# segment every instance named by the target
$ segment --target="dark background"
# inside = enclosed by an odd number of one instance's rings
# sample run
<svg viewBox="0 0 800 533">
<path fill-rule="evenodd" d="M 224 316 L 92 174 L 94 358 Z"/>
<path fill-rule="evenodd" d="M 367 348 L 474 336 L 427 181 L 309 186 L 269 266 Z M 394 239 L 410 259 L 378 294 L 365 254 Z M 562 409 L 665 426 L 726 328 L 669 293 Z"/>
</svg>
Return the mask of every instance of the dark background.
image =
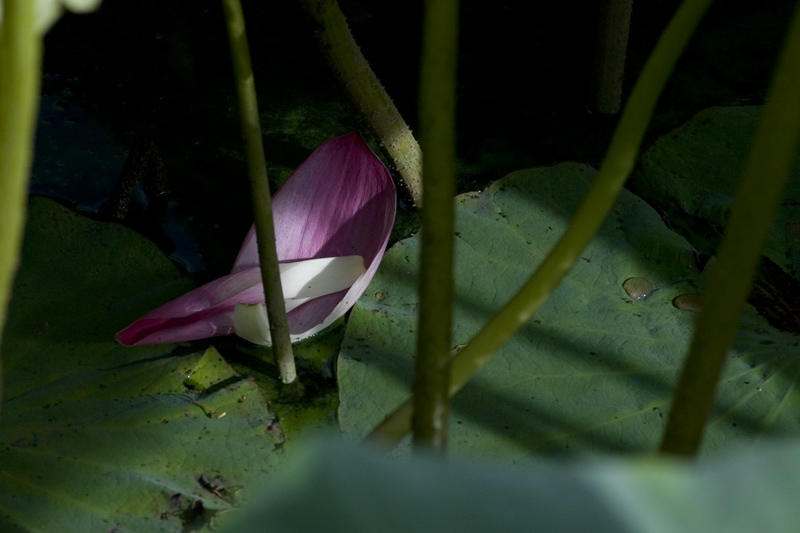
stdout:
<svg viewBox="0 0 800 533">
<path fill-rule="evenodd" d="M 203 283 L 228 271 L 252 219 L 227 39 L 219 0 L 105 0 L 97 12 L 86 15 L 67 14 L 46 35 L 42 105 L 31 191 L 55 197 L 91 214 L 108 198 L 133 141 L 143 133 L 153 139 L 166 168 L 171 190 L 165 213 L 149 217 L 142 194 L 125 222 L 150 237 Z M 459 192 L 478 189 L 514 170 L 574 159 L 598 167 L 617 120 L 587 111 L 589 77 L 596 23 L 597 1 L 565 0 L 558 2 L 461 2 L 458 114 Z M 270 177 L 276 186 L 320 141 L 356 129 L 367 131 L 320 54 L 310 26 L 297 2 L 243 1 L 258 94 Z M 762 103 L 794 2 L 719 1 L 710 11 L 667 85 L 648 133 L 646 145 L 708 106 Z M 362 0 L 342 0 L 340 4 L 364 53 L 407 121 L 415 129 L 422 2 L 385 3 Z M 677 6 L 678 1 L 651 0 L 634 2 L 624 98 Z M 415 229 L 415 214 L 404 212 L 396 238 Z"/>
</svg>

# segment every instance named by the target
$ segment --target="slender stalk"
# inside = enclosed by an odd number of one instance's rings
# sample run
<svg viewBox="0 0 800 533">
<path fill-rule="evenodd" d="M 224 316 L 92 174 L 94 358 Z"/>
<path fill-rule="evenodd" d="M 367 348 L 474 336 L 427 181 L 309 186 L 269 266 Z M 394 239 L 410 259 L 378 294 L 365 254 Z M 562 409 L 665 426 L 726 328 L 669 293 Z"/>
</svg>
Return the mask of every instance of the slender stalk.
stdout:
<svg viewBox="0 0 800 533">
<path fill-rule="evenodd" d="M 237 89 L 242 130 L 252 191 L 257 241 L 273 350 L 283 384 L 295 382 L 296 372 L 279 271 L 270 193 L 263 148 L 257 101 L 243 14 L 239 0 L 222 0 L 231 49 L 233 66 Z"/>
<path fill-rule="evenodd" d="M 35 14 L 34 3 L 29 0 L 3 0 L 3 20 L 0 29 L 0 342 L 5 323 L 15 274 L 19 262 L 26 211 L 26 193 L 33 151 L 33 141 L 38 102 L 41 54 L 41 39 L 35 32 Z M 0 402 L 2 399 L 2 369 L 0 365 Z"/>
<path fill-rule="evenodd" d="M 633 0 L 602 0 L 600 4 L 590 96 L 592 109 L 604 114 L 617 114 L 621 106 L 622 87 Z"/>
<path fill-rule="evenodd" d="M 740 322 L 742 313 L 757 270 L 761 252 L 771 229 L 790 172 L 795 159 L 800 131 L 800 3 L 796 8 L 787 42 L 780 56 L 767 103 L 763 110 L 756 134 L 738 186 L 726 232 L 720 247 L 704 299 L 704 306 L 697 318 L 695 334 L 676 389 L 670 414 L 661 446 L 661 453 L 693 455 L 697 452 L 715 396 L 717 383 Z"/>
<path fill-rule="evenodd" d="M 660 38 L 635 85 L 616 130 L 608 152 L 597 176 L 566 232 L 540 266 L 521 289 L 451 361 L 450 395 L 455 394 L 515 333 L 545 301 L 572 267 L 599 228 L 616 199 L 635 162 L 640 144 L 660 94 L 676 62 L 712 0 L 685 0 Z M 378 426 L 366 440 L 382 444 L 395 444 L 409 431 L 408 408 L 401 406 Z"/>
<path fill-rule="evenodd" d="M 391 169 L 400 179 L 414 205 L 421 206 L 422 196 L 422 157 L 420 147 L 402 117 L 361 52 L 350 31 L 345 18 L 336 0 L 300 0 L 302 7 L 315 23 L 315 31 L 322 50 L 331 66 L 354 104 L 367 121 L 370 131 L 378 139 L 381 150 L 391 163 Z"/>
<path fill-rule="evenodd" d="M 423 183 L 424 206 L 421 212 L 420 304 L 418 326 L 417 349 L 413 395 L 414 404 L 413 429 L 415 448 L 431 449 L 444 454 L 447 438 L 449 371 L 449 352 L 452 326 L 454 210 L 455 178 L 455 91 L 457 48 L 458 0 L 427 0 L 425 4 L 421 69 L 420 107 L 421 140 L 424 150 L 423 163 L 426 177 Z"/>
</svg>

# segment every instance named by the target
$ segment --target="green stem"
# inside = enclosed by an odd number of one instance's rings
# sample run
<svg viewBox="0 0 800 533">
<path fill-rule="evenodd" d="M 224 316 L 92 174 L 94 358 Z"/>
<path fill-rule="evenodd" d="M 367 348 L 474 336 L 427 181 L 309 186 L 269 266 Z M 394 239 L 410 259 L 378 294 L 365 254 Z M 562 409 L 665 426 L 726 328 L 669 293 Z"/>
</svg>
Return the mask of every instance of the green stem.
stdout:
<svg viewBox="0 0 800 533">
<path fill-rule="evenodd" d="M 426 0 L 425 8 L 421 70 L 420 105 L 421 142 L 424 149 L 423 163 L 426 177 L 423 183 L 424 206 L 421 212 L 420 306 L 418 323 L 417 352 L 413 393 L 414 405 L 413 430 L 415 447 L 432 449 L 443 453 L 446 446 L 447 435 L 449 372 L 449 353 L 452 327 L 454 210 L 453 199 L 455 192 L 455 93 L 457 46 L 458 0 Z"/>
<path fill-rule="evenodd" d="M 241 124 L 252 191 L 257 241 L 273 350 L 282 382 L 288 385 L 296 380 L 296 372 L 279 271 L 270 193 L 263 147 L 257 101 L 243 14 L 239 0 L 222 0 L 231 49 L 233 65 L 238 95 Z"/>
<path fill-rule="evenodd" d="M 378 139 L 381 150 L 390 162 L 394 173 L 399 177 L 414 205 L 421 206 L 422 196 L 422 157 L 420 147 L 402 117 L 361 52 L 352 35 L 343 14 L 335 0 L 300 0 L 302 7 L 316 24 L 315 31 L 322 50 L 331 66 L 354 104 L 367 121 L 370 131 Z"/>
<path fill-rule="evenodd" d="M 771 229 L 790 172 L 795 159 L 800 130 L 800 5 L 795 12 L 787 42 L 780 56 L 767 103 L 763 110 L 756 134 L 738 186 L 726 232 L 720 247 L 704 299 L 704 306 L 697 318 L 695 334 L 676 389 L 670 414 L 661 447 L 661 453 L 692 455 L 697 452 L 709 414 L 713 405 L 717 384 L 728 352 L 732 345 L 757 269 L 761 252 Z"/>
<path fill-rule="evenodd" d="M 502 347 L 545 301 L 572 267 L 599 228 L 615 201 L 635 162 L 639 147 L 660 94 L 677 60 L 712 0 L 685 0 L 660 38 L 635 85 L 616 130 L 606 157 L 590 189 L 565 233 L 541 265 L 521 289 L 451 361 L 450 396 L 454 394 Z M 384 444 L 396 444 L 409 430 L 408 409 L 402 405 L 376 428 L 367 440 Z"/>
<path fill-rule="evenodd" d="M 0 342 L 5 323 L 15 274 L 19 262 L 26 211 L 26 193 L 33 152 L 33 141 L 37 111 L 40 76 L 41 40 L 35 32 L 35 14 L 34 3 L 29 0 L 3 0 L 3 20 L 0 29 Z M 2 398 L 2 374 L 0 366 L 0 401 Z"/>
<path fill-rule="evenodd" d="M 602 114 L 617 114 L 621 106 L 622 87 L 633 0 L 602 0 L 599 9 L 598 24 L 590 96 L 592 109 Z"/>
</svg>

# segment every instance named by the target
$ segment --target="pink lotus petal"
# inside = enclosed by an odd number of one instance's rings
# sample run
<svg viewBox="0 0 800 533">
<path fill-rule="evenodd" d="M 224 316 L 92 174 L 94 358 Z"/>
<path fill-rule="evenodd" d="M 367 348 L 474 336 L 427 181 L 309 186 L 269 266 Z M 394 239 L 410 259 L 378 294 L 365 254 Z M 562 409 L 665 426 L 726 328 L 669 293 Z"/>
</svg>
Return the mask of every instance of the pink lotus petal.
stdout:
<svg viewBox="0 0 800 533">
<path fill-rule="evenodd" d="M 115 338 L 125 346 L 177 342 L 230 334 L 234 333 L 232 313 L 237 303 L 253 303 L 265 301 L 261 287 L 260 269 L 251 268 L 215 280 L 196 289 L 146 314 L 118 333 Z"/>
<path fill-rule="evenodd" d="M 396 202 L 395 188 L 387 169 L 374 155 L 358 133 L 354 132 L 325 142 L 291 175 L 273 198 L 273 210 L 276 222 L 277 250 L 279 261 L 285 261 L 343 255 L 361 255 L 367 267 L 366 273 L 347 291 L 316 299 L 287 314 L 292 335 L 304 338 L 320 331 L 347 312 L 363 293 L 374 275 L 382 258 L 394 221 Z M 232 271 L 256 264 L 257 250 L 254 227 L 250 229 Z"/>
<path fill-rule="evenodd" d="M 366 270 L 349 289 L 312 299 L 287 313 L 293 341 L 318 333 L 348 311 L 361 296 L 374 275 L 382 258 L 394 222 L 396 199 L 395 188 L 387 169 L 371 151 L 358 133 L 354 132 L 325 142 L 302 163 L 273 197 L 273 209 L 279 262 L 290 262 L 316 258 L 357 255 L 363 257 Z M 254 228 L 250 229 L 230 274 L 201 287 L 150 312 L 117 334 L 116 339 L 124 345 L 176 342 L 234 333 L 233 314 L 236 303 L 264 303 L 264 298 L 260 278 Z"/>
</svg>

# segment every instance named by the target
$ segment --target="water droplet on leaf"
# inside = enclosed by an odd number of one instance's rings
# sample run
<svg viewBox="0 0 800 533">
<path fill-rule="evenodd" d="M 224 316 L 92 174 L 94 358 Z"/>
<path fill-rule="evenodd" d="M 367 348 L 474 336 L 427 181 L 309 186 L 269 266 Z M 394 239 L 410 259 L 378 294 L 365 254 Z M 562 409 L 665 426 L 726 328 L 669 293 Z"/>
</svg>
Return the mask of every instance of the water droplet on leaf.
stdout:
<svg viewBox="0 0 800 533">
<path fill-rule="evenodd" d="M 654 285 L 647 279 L 639 277 L 632 277 L 623 282 L 623 288 L 630 298 L 637 300 L 642 299 L 649 295 L 654 289 Z"/>
<path fill-rule="evenodd" d="M 677 297 L 673 300 L 674 307 L 681 310 L 693 312 L 699 312 L 702 307 L 702 296 L 698 294 L 685 294 Z"/>
</svg>

